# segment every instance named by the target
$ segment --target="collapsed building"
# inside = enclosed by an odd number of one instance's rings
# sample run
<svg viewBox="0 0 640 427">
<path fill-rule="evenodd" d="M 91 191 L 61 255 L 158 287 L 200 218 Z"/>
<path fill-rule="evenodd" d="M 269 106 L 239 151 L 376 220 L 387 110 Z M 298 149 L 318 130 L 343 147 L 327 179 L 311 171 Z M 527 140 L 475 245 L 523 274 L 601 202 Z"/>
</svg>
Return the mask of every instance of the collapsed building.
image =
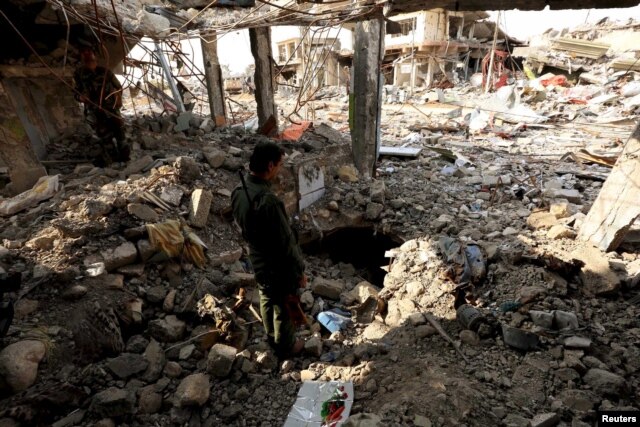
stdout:
<svg viewBox="0 0 640 427">
<path fill-rule="evenodd" d="M 434 92 L 439 102 L 386 106 L 382 100 L 386 25 L 397 13 L 422 13 L 423 2 L 364 4 L 278 2 L 274 9 L 238 2 L 174 1 L 163 6 L 101 1 L 11 1 L 2 10 L 9 50 L 0 67 L 4 101 L 0 117 L 3 142 L 0 152 L 12 184 L 3 189 L 0 264 L 4 289 L 15 297 L 15 321 L 7 328 L 0 356 L 2 425 L 305 425 L 296 398 L 302 383 L 353 383 L 350 425 L 588 425 L 596 420 L 596 410 L 636 410 L 640 390 L 637 293 L 639 280 L 637 181 L 637 78 L 631 73 L 616 75 L 611 84 L 576 86 L 557 75 L 526 76 L 523 72 L 491 93 L 463 82 Z M 289 212 L 298 217 L 311 283 L 300 299 L 312 325 L 299 333 L 307 338 L 303 358 L 279 362 L 268 346 L 255 311 L 255 282 L 241 237 L 229 219 L 229 197 L 257 140 L 279 140 L 289 156 L 276 186 Z M 110 68 L 128 67 L 125 53 L 147 35 L 159 43 L 136 67 L 163 76 L 153 87 L 131 81 L 126 106 L 134 156 L 128 164 L 95 168 L 87 152 L 91 139 L 69 79 L 73 64 L 73 39 L 93 36 L 104 46 L 101 61 Z M 355 34 L 350 94 L 333 100 L 314 99 L 309 105 L 326 121 L 283 123 L 281 111 L 302 106 L 298 97 L 276 95 L 269 25 L 315 25 L 320 15 L 328 26 L 351 20 Z M 248 26 L 255 63 L 255 100 L 247 103 L 248 116 L 224 93 L 215 36 L 241 22 Z M 198 29 L 205 65 L 202 93 L 193 92 L 197 102 L 207 102 L 208 115 L 189 108 L 174 75 L 178 62 L 189 63 L 167 40 Z M 450 11 L 447 36 L 472 39 L 463 11 L 488 8 L 480 2 L 437 2 L 431 6 Z M 491 7 L 542 8 L 545 2 L 509 2 Z M 329 312 L 341 327 L 333 332 L 320 319 Z M 595 2 L 580 2 L 580 7 L 603 7 Z M 632 2 L 618 1 L 606 6 L 631 6 Z"/>
</svg>

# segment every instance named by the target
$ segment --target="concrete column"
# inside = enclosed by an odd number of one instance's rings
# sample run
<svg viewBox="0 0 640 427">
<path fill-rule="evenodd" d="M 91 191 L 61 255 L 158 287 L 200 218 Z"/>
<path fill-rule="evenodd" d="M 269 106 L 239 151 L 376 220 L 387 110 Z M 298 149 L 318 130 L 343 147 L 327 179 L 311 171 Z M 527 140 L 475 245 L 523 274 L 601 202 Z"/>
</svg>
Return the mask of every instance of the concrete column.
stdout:
<svg viewBox="0 0 640 427">
<path fill-rule="evenodd" d="M 255 64 L 255 96 L 257 104 L 258 125 L 261 129 L 273 115 L 277 127 L 277 111 L 274 99 L 274 83 L 273 60 L 271 50 L 271 41 L 270 28 L 266 27 L 249 29 L 250 41 L 251 49 Z"/>
<path fill-rule="evenodd" d="M 203 36 L 201 42 L 207 89 L 208 94 L 211 118 L 217 126 L 224 126 L 226 123 L 226 116 L 225 99 L 223 79 L 221 69 L 218 58 L 217 49 L 217 36 L 214 34 L 206 36 Z"/>
<path fill-rule="evenodd" d="M 364 177 L 373 177 L 377 158 L 380 132 L 381 97 L 382 91 L 382 79 L 380 68 L 384 54 L 384 23 L 381 18 L 356 23 L 353 66 L 354 71 L 353 126 L 351 130 L 352 140 L 352 148 L 355 166 Z"/>
</svg>

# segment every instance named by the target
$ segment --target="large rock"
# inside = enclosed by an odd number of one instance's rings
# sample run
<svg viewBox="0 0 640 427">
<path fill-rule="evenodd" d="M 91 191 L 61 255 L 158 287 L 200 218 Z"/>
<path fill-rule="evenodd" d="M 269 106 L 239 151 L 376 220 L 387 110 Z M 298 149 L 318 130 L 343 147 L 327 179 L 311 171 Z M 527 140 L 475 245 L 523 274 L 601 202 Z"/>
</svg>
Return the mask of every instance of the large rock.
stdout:
<svg viewBox="0 0 640 427">
<path fill-rule="evenodd" d="M 130 391 L 115 387 L 111 387 L 98 393 L 92 399 L 89 410 L 96 415 L 104 417 L 118 417 L 133 413 L 135 408 L 135 395 Z"/>
<path fill-rule="evenodd" d="M 27 340 L 14 343 L 4 348 L 0 354 L 0 388 L 9 390 L 13 392 L 17 392 L 25 390 L 35 383 L 40 362 L 46 354 L 46 347 L 41 341 L 35 340 Z"/>
<path fill-rule="evenodd" d="M 216 168 L 220 168 L 224 164 L 226 157 L 226 153 L 221 150 L 213 149 L 215 150 L 205 151 L 203 153 L 205 158 L 211 167 Z"/>
<path fill-rule="evenodd" d="M 593 390 L 602 395 L 618 395 L 624 391 L 626 387 L 626 382 L 624 378 L 611 372 L 604 370 L 595 368 L 589 370 L 583 379 Z"/>
<path fill-rule="evenodd" d="M 107 250 L 102 253 L 104 263 L 107 271 L 111 271 L 127 265 L 132 264 L 136 261 L 138 253 L 133 243 L 129 242 L 126 242 L 112 250 Z"/>
<path fill-rule="evenodd" d="M 169 315 L 162 319 L 157 319 L 149 322 L 149 332 L 152 337 L 161 342 L 175 342 L 182 338 L 186 329 L 186 324 L 174 315 Z"/>
<path fill-rule="evenodd" d="M 210 390 L 209 376 L 203 373 L 197 373 L 185 377 L 180 383 L 176 391 L 174 403 L 177 407 L 192 406 L 201 406 L 209 400 Z"/>
<path fill-rule="evenodd" d="M 316 295 L 336 300 L 340 299 L 340 295 L 344 288 L 344 284 L 341 282 L 333 280 L 325 279 L 319 277 L 314 280 L 312 287 L 312 292 Z"/>
<path fill-rule="evenodd" d="M 371 202 L 374 202 L 384 204 L 385 202 L 385 190 L 386 192 L 385 184 L 383 180 L 374 180 L 371 185 L 370 190 L 370 196 Z"/>
<path fill-rule="evenodd" d="M 234 360 L 237 352 L 235 348 L 224 344 L 215 344 L 209 352 L 207 362 L 207 371 L 217 377 L 226 377 L 231 371 Z"/>
<path fill-rule="evenodd" d="M 159 412 L 162 406 L 163 399 L 161 394 L 156 391 L 155 385 L 150 385 L 140 390 L 139 395 L 138 404 L 139 412 L 145 414 L 153 414 Z"/>
<path fill-rule="evenodd" d="M 125 353 L 117 357 L 107 361 L 107 367 L 114 375 L 121 379 L 125 379 L 135 374 L 145 371 L 150 363 L 140 354 Z"/>
</svg>

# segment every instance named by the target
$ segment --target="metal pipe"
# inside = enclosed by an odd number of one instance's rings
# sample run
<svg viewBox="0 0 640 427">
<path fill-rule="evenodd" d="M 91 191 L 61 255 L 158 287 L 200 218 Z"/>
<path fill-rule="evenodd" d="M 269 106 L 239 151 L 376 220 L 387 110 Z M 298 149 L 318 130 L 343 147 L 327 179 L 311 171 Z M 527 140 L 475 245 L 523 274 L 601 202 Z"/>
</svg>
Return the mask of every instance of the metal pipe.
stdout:
<svg viewBox="0 0 640 427">
<path fill-rule="evenodd" d="M 166 80 L 167 80 L 171 90 L 176 106 L 178 113 L 182 113 L 186 111 L 184 106 L 183 101 L 170 69 L 170 66 L 161 48 L 160 44 L 156 41 L 154 41 L 156 51 L 156 55 L 164 72 Z"/>
</svg>

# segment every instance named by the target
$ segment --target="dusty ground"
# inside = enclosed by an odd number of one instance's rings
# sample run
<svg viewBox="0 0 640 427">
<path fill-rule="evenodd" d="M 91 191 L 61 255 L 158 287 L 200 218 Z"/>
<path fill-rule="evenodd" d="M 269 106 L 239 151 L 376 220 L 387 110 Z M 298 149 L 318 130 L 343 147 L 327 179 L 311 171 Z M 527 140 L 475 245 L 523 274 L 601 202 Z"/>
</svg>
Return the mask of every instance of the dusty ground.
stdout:
<svg viewBox="0 0 640 427">
<path fill-rule="evenodd" d="M 46 353 L 37 366 L 37 380 L 24 391 L 4 391 L 2 425 L 48 425 L 66 416 L 58 425 L 202 425 L 281 426 L 295 399 L 301 378 L 354 380 L 357 393 L 353 414 L 369 413 L 379 418 L 378 426 L 538 425 L 535 417 L 553 413 L 551 425 L 592 425 L 596 409 L 639 407 L 640 336 L 637 278 L 640 270 L 637 246 L 627 241 L 618 252 L 581 254 L 585 245 L 572 239 L 602 184 L 596 177 L 609 173 L 606 167 L 559 160 L 564 153 L 582 148 L 615 155 L 631 129 L 627 121 L 607 124 L 561 118 L 539 125 L 516 129 L 513 123 L 495 121 L 483 131 L 469 132 L 463 117 L 472 109 L 465 107 L 456 118 L 457 104 L 384 105 L 382 145 L 423 147 L 417 158 L 381 157 L 376 180 L 371 183 L 336 165 L 329 165 L 326 196 L 300 215 L 303 239 L 323 237 L 337 228 L 356 226 L 404 242 L 385 263 L 389 270 L 379 294 L 387 308 L 370 323 L 357 323 L 333 336 L 317 324 L 300 333 L 311 341 L 306 356 L 278 364 L 266 347 L 260 325 L 246 308 L 237 312 L 233 320 L 244 332 L 224 334 L 218 340 L 240 347 L 232 367 L 219 377 L 209 365 L 212 330 L 225 329 L 210 317 L 199 318 L 194 302 L 210 293 L 230 307 L 239 287 L 253 288 L 239 236 L 228 216 L 229 193 L 238 183 L 236 169 L 247 161 L 256 137 L 235 129 L 209 133 L 192 126 L 185 134 L 153 130 L 149 120 L 131 120 L 129 134 L 136 145 L 134 161 L 108 169 L 65 163 L 51 165 L 49 173 L 61 173 L 62 188 L 52 199 L 1 221 L 2 267 L 24 275 L 15 320 L 3 344 L 33 340 L 44 342 Z M 208 247 L 206 267 L 199 269 L 186 259 L 148 261 L 140 225 L 189 216 L 191 192 L 198 188 L 211 190 L 212 202 L 206 227 L 193 229 Z M 331 306 L 349 309 L 359 305 L 351 291 L 372 278 L 368 266 L 351 264 L 320 253 L 307 257 L 310 288 L 301 299 L 310 317 Z M 460 270 L 444 257 L 438 241 L 443 235 L 481 248 L 487 272 L 466 288 L 466 298 L 490 320 L 477 333 L 466 330 L 456 321 L 455 296 Z M 341 131 L 347 130 L 345 96 L 314 102 L 315 125 L 324 122 Z M 87 135 L 79 132 L 52 145 L 52 158 L 87 160 Z M 303 159 L 349 148 L 347 141 L 326 141 L 323 147 L 305 137 L 300 143 L 286 143 L 288 153 Z M 534 350 L 522 352 L 504 343 L 500 323 L 535 333 L 540 342 Z M 106 250 L 135 243 L 134 258 L 94 278 L 86 273 L 91 264 L 118 258 Z M 554 309 L 574 314 L 579 324 L 567 329 L 533 322 L 532 310 L 550 314 Z M 141 198 L 145 190 L 159 197 L 167 190 L 182 192 L 176 204 L 163 209 Z M 460 349 L 464 358 L 438 333 L 421 313 L 431 313 Z M 315 285 L 323 279 L 333 280 L 340 289 L 339 298 L 327 298 Z M 468 89 L 446 94 L 465 101 L 484 98 Z M 557 213 L 534 222 L 530 214 L 555 207 Z M 577 190 L 568 202 L 557 196 L 556 190 Z M 235 99 L 247 107 L 237 117 L 254 108 L 245 95 Z M 279 106 L 288 115 L 290 98 L 279 98 Z M 142 302 L 141 318 L 137 318 L 132 301 Z M 552 96 L 544 106 L 547 111 L 559 106 Z M 175 160 L 182 155 L 194 160 L 185 164 Z M 501 305 L 518 301 L 514 311 Z M 462 160 L 458 168 L 451 169 L 455 158 Z M 561 104 L 565 114 L 575 106 Z M 206 381 L 192 375 L 206 373 Z"/>
</svg>

